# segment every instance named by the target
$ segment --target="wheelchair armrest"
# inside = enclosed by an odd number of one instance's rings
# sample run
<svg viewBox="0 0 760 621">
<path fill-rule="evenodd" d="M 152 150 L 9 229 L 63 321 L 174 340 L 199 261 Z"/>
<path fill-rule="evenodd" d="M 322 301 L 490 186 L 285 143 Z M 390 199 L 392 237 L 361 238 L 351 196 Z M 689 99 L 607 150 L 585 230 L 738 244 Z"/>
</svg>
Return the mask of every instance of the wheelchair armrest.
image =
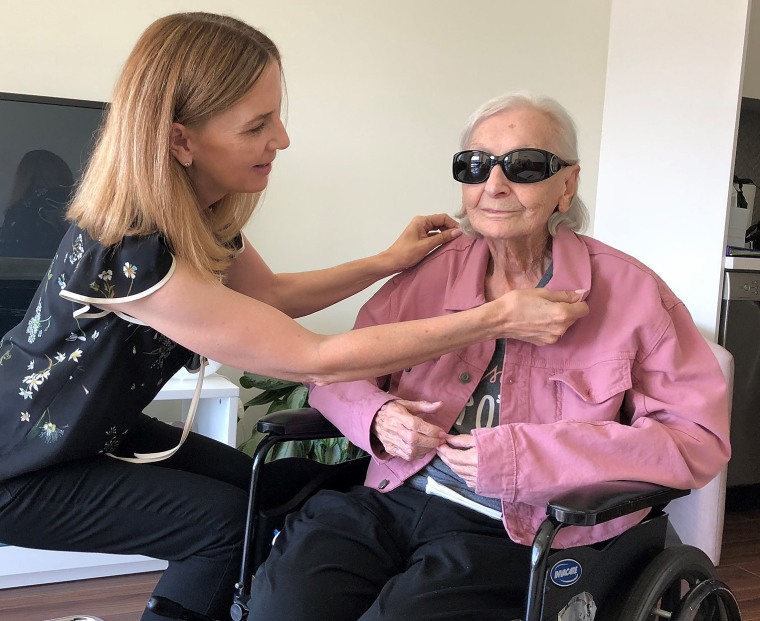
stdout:
<svg viewBox="0 0 760 621">
<path fill-rule="evenodd" d="M 257 431 L 275 436 L 282 436 L 295 439 L 305 439 L 335 437 L 341 437 L 342 433 L 331 423 L 315 408 L 300 408 L 296 409 L 283 410 L 265 415 L 257 422 Z"/>
<path fill-rule="evenodd" d="M 663 506 L 675 499 L 689 494 L 691 490 L 679 490 L 650 483 L 630 481 L 611 481 L 573 489 L 551 500 L 547 506 L 547 514 L 557 522 L 567 525 L 592 526 L 642 509 Z"/>
</svg>

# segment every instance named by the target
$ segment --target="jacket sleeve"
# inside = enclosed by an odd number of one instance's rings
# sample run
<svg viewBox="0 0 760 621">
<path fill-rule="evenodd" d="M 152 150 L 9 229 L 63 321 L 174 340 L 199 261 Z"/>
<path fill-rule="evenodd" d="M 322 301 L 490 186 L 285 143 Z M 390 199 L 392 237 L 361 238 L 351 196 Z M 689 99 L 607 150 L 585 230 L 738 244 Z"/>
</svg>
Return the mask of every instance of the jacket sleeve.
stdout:
<svg viewBox="0 0 760 621">
<path fill-rule="evenodd" d="M 382 389 L 389 384 L 389 376 L 383 376 L 370 381 L 364 380 L 337 383 L 324 386 L 310 385 L 309 400 L 310 405 L 318 409 L 329 420 L 355 445 L 373 455 L 377 459 L 387 459 L 376 454 L 371 445 L 371 425 L 377 411 L 386 403 L 397 398 Z M 395 322 L 393 295 L 396 281 L 392 280 L 387 283 L 361 308 L 354 325 L 354 329 Z"/>
<path fill-rule="evenodd" d="M 717 360 L 695 325 L 683 304 L 679 302 L 668 311 L 648 350 L 639 352 L 631 371 L 631 388 L 624 394 L 624 412 L 628 420 L 583 421 L 563 419 L 550 424 L 516 423 L 474 431 L 479 460 L 478 493 L 499 497 L 508 502 L 521 502 L 541 506 L 556 492 L 577 486 L 608 480 L 642 480 L 682 489 L 698 488 L 708 483 L 727 462 L 730 456 L 728 419 L 728 387 Z"/>
</svg>

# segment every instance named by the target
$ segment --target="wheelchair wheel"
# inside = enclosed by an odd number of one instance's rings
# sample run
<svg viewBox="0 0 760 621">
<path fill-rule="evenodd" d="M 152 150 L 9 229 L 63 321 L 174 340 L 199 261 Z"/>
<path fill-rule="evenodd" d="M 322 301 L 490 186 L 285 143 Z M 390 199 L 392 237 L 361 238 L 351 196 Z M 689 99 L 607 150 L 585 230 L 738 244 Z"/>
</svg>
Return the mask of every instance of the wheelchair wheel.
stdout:
<svg viewBox="0 0 760 621">
<path fill-rule="evenodd" d="M 678 608 L 683 596 L 697 585 L 707 580 L 713 580 L 717 578 L 715 567 L 707 555 L 699 549 L 688 545 L 682 545 L 664 549 L 649 563 L 634 584 L 629 594 L 624 598 L 615 618 L 618 621 L 656 621 L 662 619 L 669 619 Z M 731 621 L 720 603 L 716 599 L 712 598 L 703 603 L 693 617 L 694 621 Z"/>
</svg>

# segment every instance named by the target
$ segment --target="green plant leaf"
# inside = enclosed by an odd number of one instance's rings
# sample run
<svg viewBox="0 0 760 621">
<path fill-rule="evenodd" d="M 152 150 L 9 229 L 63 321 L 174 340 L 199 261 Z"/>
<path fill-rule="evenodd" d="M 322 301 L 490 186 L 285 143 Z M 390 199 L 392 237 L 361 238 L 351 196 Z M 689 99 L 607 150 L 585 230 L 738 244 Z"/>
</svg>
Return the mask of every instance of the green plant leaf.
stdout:
<svg viewBox="0 0 760 621">
<path fill-rule="evenodd" d="M 308 398 L 308 388 L 304 385 L 300 385 L 295 387 L 287 399 L 287 406 L 292 409 L 301 408 L 307 404 Z"/>
<path fill-rule="evenodd" d="M 267 411 L 267 413 L 277 412 L 278 411 L 290 409 L 285 399 L 280 399 L 273 401 Z"/>
<path fill-rule="evenodd" d="M 289 388 L 264 391 L 244 404 L 245 409 L 250 406 L 263 405 L 272 402 L 286 399 L 293 390 Z"/>
<path fill-rule="evenodd" d="M 256 388 L 267 391 L 270 390 L 278 390 L 295 387 L 301 385 L 300 383 L 256 374 L 244 371 L 244 375 L 238 380 L 243 388 Z"/>
</svg>

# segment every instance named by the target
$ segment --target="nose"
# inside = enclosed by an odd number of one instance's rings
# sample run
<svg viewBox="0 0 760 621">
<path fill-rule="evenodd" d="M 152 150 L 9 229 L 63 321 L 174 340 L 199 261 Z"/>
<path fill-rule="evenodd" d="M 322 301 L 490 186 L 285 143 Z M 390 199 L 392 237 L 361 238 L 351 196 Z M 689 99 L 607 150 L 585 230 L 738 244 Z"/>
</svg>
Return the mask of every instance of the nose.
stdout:
<svg viewBox="0 0 760 621">
<path fill-rule="evenodd" d="M 286 129 L 281 119 L 277 118 L 278 125 L 274 135 L 270 143 L 270 148 L 273 150 L 283 150 L 289 147 L 290 143 L 290 139 Z"/>
<path fill-rule="evenodd" d="M 511 182 L 506 177 L 501 165 L 495 165 L 492 169 L 485 183 L 485 192 L 490 196 L 497 196 L 503 194 L 512 192 Z"/>
</svg>

